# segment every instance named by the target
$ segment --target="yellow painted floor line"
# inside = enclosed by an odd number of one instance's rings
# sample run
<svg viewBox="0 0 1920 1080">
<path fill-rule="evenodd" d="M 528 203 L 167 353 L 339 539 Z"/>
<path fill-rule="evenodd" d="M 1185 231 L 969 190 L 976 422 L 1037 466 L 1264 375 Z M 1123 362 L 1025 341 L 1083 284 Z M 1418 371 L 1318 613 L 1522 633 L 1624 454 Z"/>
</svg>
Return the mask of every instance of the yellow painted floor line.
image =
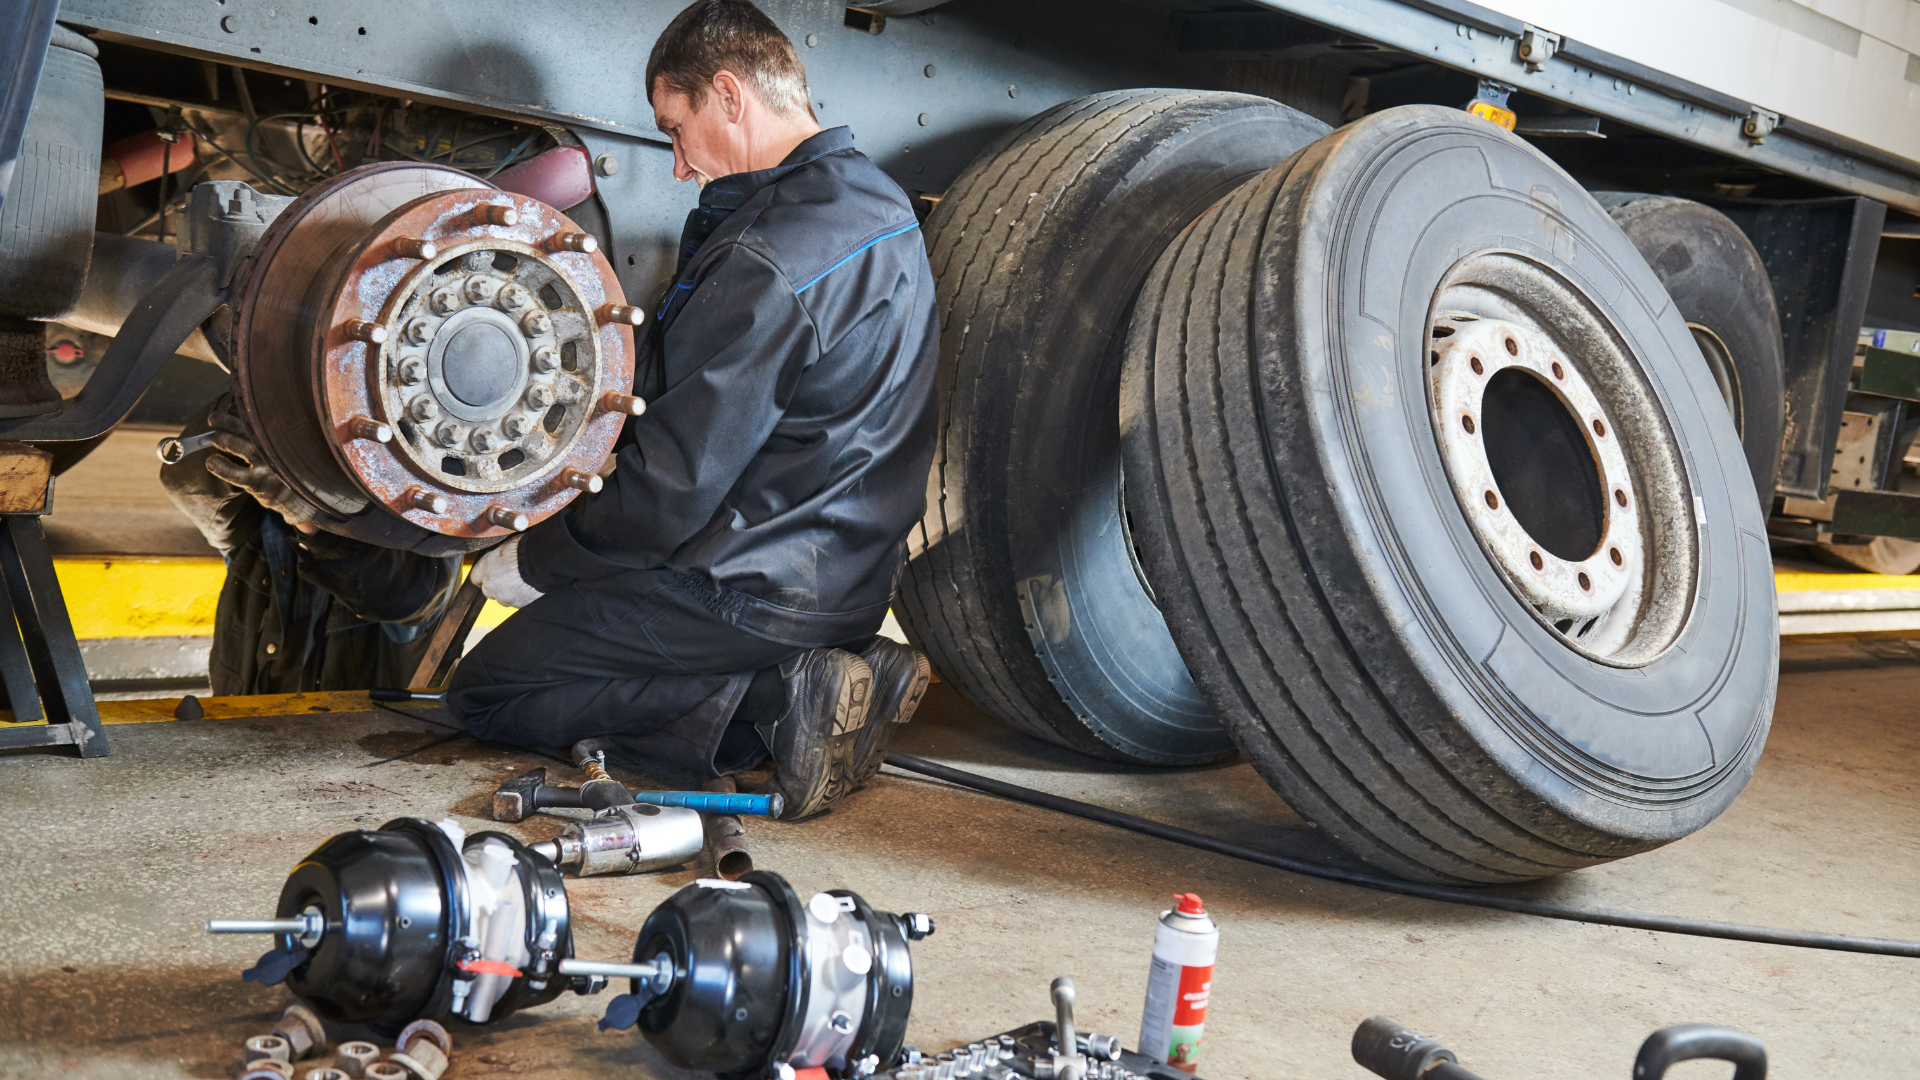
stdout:
<svg viewBox="0 0 1920 1080">
<path fill-rule="evenodd" d="M 205 719 L 292 716 L 307 713 L 361 713 L 379 710 L 364 691 L 260 695 L 198 698 Z M 177 719 L 174 714 L 182 699 L 179 695 L 161 698 L 102 701 L 97 705 L 103 722 L 108 725 L 165 722 Z M 0 710 L 0 723 L 13 724 L 11 711 Z"/>
</svg>

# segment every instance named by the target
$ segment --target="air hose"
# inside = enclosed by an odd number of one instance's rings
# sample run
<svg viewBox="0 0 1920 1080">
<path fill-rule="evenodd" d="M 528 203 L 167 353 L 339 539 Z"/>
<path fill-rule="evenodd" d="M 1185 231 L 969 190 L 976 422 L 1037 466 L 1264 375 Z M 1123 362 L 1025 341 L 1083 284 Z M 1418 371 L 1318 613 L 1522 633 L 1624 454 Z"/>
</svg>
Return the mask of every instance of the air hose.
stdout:
<svg viewBox="0 0 1920 1080">
<path fill-rule="evenodd" d="M 1198 849 L 1310 877 L 1398 895 L 1547 918 L 1722 939 L 1889 956 L 1920 957 L 1920 942 L 1761 927 L 1659 914 L 1576 907 L 1503 895 L 1489 891 L 1412 882 L 1364 871 L 1333 866 L 1266 852 L 1178 827 L 959 770 L 910 755 L 891 752 L 884 761 L 890 766 L 968 788 Z"/>
</svg>

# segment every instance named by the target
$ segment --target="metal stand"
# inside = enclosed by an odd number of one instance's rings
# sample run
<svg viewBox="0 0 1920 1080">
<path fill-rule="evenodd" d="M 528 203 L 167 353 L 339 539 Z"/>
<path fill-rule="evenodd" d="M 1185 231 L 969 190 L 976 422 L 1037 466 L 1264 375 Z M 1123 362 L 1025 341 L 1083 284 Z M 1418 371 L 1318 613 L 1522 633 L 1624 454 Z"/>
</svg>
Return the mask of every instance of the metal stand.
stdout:
<svg viewBox="0 0 1920 1080">
<path fill-rule="evenodd" d="M 82 757 L 102 757 L 110 752 L 69 615 L 57 581 L 39 516 L 24 514 L 0 514 L 0 575 L 6 587 L 0 594 L 0 678 L 17 723 L 36 725 L 0 727 L 0 749 L 72 745 Z"/>
</svg>

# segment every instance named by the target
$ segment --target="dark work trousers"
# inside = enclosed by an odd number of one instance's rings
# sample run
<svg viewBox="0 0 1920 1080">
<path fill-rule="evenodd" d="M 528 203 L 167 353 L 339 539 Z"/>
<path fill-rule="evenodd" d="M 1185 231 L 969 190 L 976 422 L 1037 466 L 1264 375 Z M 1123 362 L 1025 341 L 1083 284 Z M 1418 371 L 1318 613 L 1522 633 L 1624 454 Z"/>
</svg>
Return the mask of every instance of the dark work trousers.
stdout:
<svg viewBox="0 0 1920 1080">
<path fill-rule="evenodd" d="M 745 715 L 728 731 L 757 676 L 806 650 L 752 634 L 703 600 L 704 577 L 659 569 L 624 572 L 548 593 L 495 628 L 458 664 L 445 703 L 476 737 L 561 754 L 579 740 L 604 737 L 628 754 L 713 776 L 742 771 L 765 759 L 767 750 L 751 724 L 778 720 L 783 701 L 769 701 L 768 716 Z M 777 671 L 759 685 L 778 690 Z M 765 689 L 755 689 L 756 703 L 764 699 Z"/>
</svg>

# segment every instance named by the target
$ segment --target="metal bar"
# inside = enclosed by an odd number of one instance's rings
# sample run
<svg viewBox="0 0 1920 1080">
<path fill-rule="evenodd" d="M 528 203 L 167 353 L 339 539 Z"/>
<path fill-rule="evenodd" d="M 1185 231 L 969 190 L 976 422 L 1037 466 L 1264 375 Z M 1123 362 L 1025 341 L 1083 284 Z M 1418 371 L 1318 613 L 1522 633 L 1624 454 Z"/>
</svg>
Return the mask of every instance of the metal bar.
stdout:
<svg viewBox="0 0 1920 1080">
<path fill-rule="evenodd" d="M 459 657 L 464 643 L 485 603 L 485 596 L 478 585 L 470 580 L 462 584 L 436 626 L 426 649 L 409 685 L 421 688 L 439 686 L 447 676 L 453 664 Z"/>
<path fill-rule="evenodd" d="M 10 596 L 5 589 L 0 589 L 0 682 L 4 687 L 16 723 L 37 723 L 45 721 L 46 717 L 34 680 L 33 670 L 27 653 L 21 628 L 15 616 Z"/>
<path fill-rule="evenodd" d="M 1865 359 L 1857 389 L 1858 393 L 1911 401 L 1920 401 L 1920 354 L 1907 353 L 1870 346 L 1866 351 Z"/>
<path fill-rule="evenodd" d="M 227 301 L 229 291 L 217 282 L 220 268 L 214 258 L 186 257 L 175 263 L 146 294 L 127 317 L 102 360 L 78 395 L 54 415 L 0 421 L 0 439 L 23 441 L 77 441 L 99 436 L 121 420 L 135 405 L 161 367 L 198 327 Z"/>
<path fill-rule="evenodd" d="M 71 725 L 74 742 L 83 757 L 106 756 L 110 751 L 74 631 L 56 578 L 39 517 L 24 515 L 0 515 L 0 567 L 27 652 L 51 723 Z"/>
<path fill-rule="evenodd" d="M 1920 164 L 1788 118 L 1757 142 L 1745 134 L 1744 125 L 1753 108 L 1750 103 L 1564 38 L 1553 56 L 1534 71 L 1517 57 L 1517 32 L 1447 0 L 1257 0 L 1260 4 L 1306 21 L 1395 48 L 1421 59 L 1475 76 L 1512 84 L 1525 93 L 1567 104 L 1596 115 L 1834 189 L 1920 212 Z"/>
<path fill-rule="evenodd" d="M 1833 533 L 1837 535 L 1886 536 L 1920 540 L 1920 496 L 1881 491 L 1849 491 L 1838 492 L 1834 507 Z"/>
</svg>

